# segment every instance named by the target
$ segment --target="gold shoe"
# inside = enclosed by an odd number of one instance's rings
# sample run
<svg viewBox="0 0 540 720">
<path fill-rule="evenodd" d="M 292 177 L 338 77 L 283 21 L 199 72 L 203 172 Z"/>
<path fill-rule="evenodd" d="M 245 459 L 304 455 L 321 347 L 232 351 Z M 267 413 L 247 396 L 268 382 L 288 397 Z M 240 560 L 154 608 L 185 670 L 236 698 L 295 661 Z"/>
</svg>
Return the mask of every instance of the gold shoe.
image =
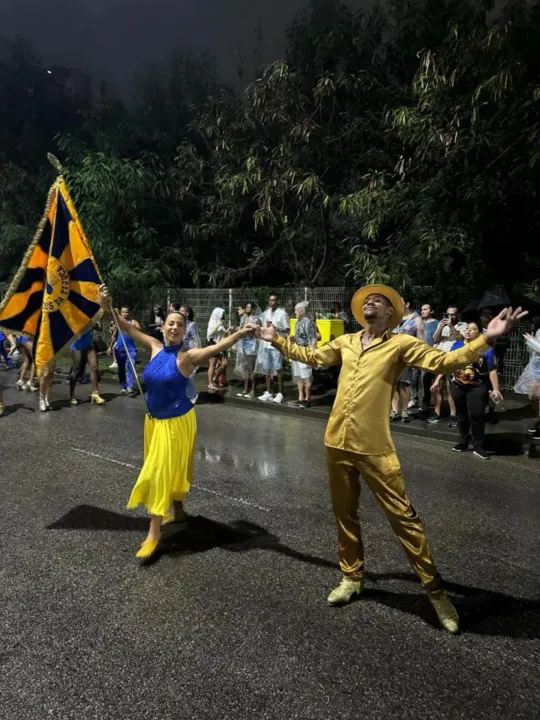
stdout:
<svg viewBox="0 0 540 720">
<path fill-rule="evenodd" d="M 136 554 L 136 558 L 143 559 L 149 559 L 155 552 L 159 544 L 159 540 L 147 539 L 141 545 L 137 553 Z"/>
<path fill-rule="evenodd" d="M 75 406 L 79 404 L 77 399 L 74 397 L 70 397 L 70 404 L 73 406 Z"/>
<path fill-rule="evenodd" d="M 449 597 L 445 591 L 438 591 L 433 593 L 428 593 L 428 597 L 434 608 L 440 623 L 444 629 L 453 634 L 459 633 L 459 617 L 457 612 Z"/>
<path fill-rule="evenodd" d="M 91 403 L 95 403 L 99 405 L 105 404 L 106 400 L 101 397 L 99 393 L 100 392 L 93 392 L 91 395 Z"/>
<path fill-rule="evenodd" d="M 343 577 L 339 586 L 332 591 L 328 597 L 327 601 L 329 605 L 336 606 L 348 604 L 354 596 L 360 595 L 364 589 L 364 580 L 354 580 L 347 577 Z"/>
<path fill-rule="evenodd" d="M 5 410 L 5 406 L 2 402 L 2 404 L 0 404 L 0 416 L 3 415 L 3 414 Z"/>
</svg>

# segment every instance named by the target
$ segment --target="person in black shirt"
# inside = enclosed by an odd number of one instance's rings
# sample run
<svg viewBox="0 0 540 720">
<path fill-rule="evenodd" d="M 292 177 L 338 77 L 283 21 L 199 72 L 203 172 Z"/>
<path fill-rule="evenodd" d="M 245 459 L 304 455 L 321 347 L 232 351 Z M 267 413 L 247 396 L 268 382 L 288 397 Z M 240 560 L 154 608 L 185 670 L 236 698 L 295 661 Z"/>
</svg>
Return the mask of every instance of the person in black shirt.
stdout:
<svg viewBox="0 0 540 720">
<path fill-rule="evenodd" d="M 450 392 L 456 406 L 458 427 L 460 435 L 460 442 L 452 449 L 457 452 L 467 451 L 469 447 L 469 436 L 472 435 L 474 455 L 482 459 L 490 459 L 484 448 L 485 426 L 485 412 L 490 396 L 495 403 L 503 399 L 499 389 L 494 350 L 491 348 L 476 361 L 453 374 L 450 384 Z M 479 337 L 482 333 L 482 323 L 474 321 L 468 323 L 464 334 L 465 340 L 456 341 L 452 347 L 452 351 L 456 350 Z M 439 375 L 432 388 L 437 389 L 444 376 Z"/>
</svg>

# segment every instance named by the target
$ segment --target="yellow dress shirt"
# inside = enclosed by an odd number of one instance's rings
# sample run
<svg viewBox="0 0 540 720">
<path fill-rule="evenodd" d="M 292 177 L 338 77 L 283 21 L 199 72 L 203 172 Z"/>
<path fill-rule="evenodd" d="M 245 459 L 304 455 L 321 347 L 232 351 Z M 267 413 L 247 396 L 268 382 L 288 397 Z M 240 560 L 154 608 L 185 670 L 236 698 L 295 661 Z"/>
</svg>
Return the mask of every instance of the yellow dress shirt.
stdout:
<svg viewBox="0 0 540 720">
<path fill-rule="evenodd" d="M 396 451 L 391 437 L 389 417 L 392 397 L 398 378 L 405 366 L 420 368 L 438 374 L 449 374 L 468 365 L 490 348 L 481 336 L 452 353 L 438 350 L 407 334 L 385 334 L 380 338 L 374 339 L 367 349 L 363 349 L 361 337 L 365 331 L 355 334 L 346 334 L 318 348 L 300 347 L 281 337 L 276 337 L 271 343 L 288 358 L 314 366 L 329 366 L 342 364 L 337 393 L 325 434 L 325 444 L 330 447 L 365 455 L 381 455 Z"/>
</svg>

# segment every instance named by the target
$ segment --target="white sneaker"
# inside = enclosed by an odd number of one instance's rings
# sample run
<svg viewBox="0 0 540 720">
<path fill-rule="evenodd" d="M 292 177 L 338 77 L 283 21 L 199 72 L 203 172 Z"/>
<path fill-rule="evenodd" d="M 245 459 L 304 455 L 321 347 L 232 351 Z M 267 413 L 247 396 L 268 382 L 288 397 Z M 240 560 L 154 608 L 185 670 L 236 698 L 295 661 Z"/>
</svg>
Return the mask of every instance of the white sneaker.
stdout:
<svg viewBox="0 0 540 720">
<path fill-rule="evenodd" d="M 261 396 L 260 395 L 258 399 L 263 402 L 268 402 L 272 400 L 273 398 L 272 394 L 267 391 L 262 395 Z"/>
<path fill-rule="evenodd" d="M 39 410 L 42 412 L 46 412 L 48 409 L 46 400 L 42 395 L 39 400 Z"/>
<path fill-rule="evenodd" d="M 282 393 L 278 393 L 273 399 L 273 402 L 279 404 L 283 403 L 284 397 Z"/>
<path fill-rule="evenodd" d="M 118 366 L 116 362 L 113 362 L 109 367 L 109 369 L 113 370 L 114 369 L 118 369 Z"/>
<path fill-rule="evenodd" d="M 16 383 L 17 390 L 22 391 L 26 388 L 25 387 L 26 383 L 22 380 L 19 379 Z"/>
</svg>

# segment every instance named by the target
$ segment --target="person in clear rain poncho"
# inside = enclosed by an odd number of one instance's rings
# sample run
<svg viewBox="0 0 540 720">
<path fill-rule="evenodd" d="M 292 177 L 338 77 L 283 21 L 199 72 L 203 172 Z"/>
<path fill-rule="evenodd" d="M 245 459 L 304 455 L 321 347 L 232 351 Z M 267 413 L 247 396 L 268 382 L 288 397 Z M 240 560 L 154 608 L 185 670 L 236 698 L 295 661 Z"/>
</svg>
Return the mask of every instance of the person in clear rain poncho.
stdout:
<svg viewBox="0 0 540 720">
<path fill-rule="evenodd" d="M 529 436 L 535 441 L 540 440 L 540 318 L 534 318 L 534 336 L 528 333 L 524 334 L 526 345 L 530 353 L 530 361 L 518 380 L 514 388 L 514 393 L 527 394 L 532 403 L 535 416 L 535 422 L 528 430 Z"/>
<path fill-rule="evenodd" d="M 259 342 L 254 333 L 253 334 L 245 335 L 236 346 L 237 357 L 236 358 L 235 373 L 243 378 L 244 384 L 243 391 L 237 393 L 238 397 L 255 398 L 255 388 L 256 384 L 255 375 L 255 367 L 259 346 Z M 248 324 L 261 327 L 261 311 L 259 307 L 254 305 L 254 303 L 249 302 L 245 304 L 245 309 L 240 321 L 240 330 Z"/>
<path fill-rule="evenodd" d="M 212 358 L 209 363 L 208 376 L 208 388 L 212 391 L 224 389 L 226 382 L 226 373 L 228 361 L 226 353 L 221 353 L 216 357 Z M 207 328 L 207 340 L 210 345 L 217 344 L 227 336 L 227 329 L 225 326 L 225 309 L 217 307 L 213 310 Z"/>
<path fill-rule="evenodd" d="M 317 328 L 312 318 L 307 315 L 308 302 L 300 302 L 295 307 L 295 313 L 297 320 L 295 330 L 294 341 L 297 346 L 314 348 L 317 347 Z M 302 362 L 296 361 L 292 361 L 292 373 L 293 381 L 297 384 L 298 392 L 298 400 L 288 403 L 295 407 L 302 408 L 306 408 L 311 406 L 312 367 Z"/>
</svg>

